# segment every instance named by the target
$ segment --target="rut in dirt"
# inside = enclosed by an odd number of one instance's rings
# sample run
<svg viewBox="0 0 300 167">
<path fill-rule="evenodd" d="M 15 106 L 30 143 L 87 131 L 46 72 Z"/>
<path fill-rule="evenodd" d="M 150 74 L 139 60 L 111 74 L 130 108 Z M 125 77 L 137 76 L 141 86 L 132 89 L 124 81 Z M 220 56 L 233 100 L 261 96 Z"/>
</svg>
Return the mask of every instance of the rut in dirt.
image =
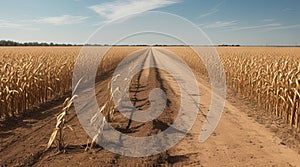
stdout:
<svg viewBox="0 0 300 167">
<path fill-rule="evenodd" d="M 131 101 L 134 106 L 140 110 L 145 110 L 150 108 L 151 103 L 149 99 L 149 95 L 153 89 L 158 88 L 162 89 L 167 97 L 166 106 L 162 114 L 157 118 L 153 120 L 143 123 L 131 120 L 129 120 L 121 114 L 117 112 L 115 116 L 115 121 L 111 122 L 114 128 L 123 133 L 134 136 L 139 137 L 143 137 L 152 136 L 160 133 L 170 127 L 177 115 L 179 106 L 174 100 L 170 100 L 172 96 L 177 96 L 168 82 L 164 81 L 164 78 L 161 73 L 163 72 L 156 68 L 146 68 L 141 71 L 134 76 L 131 82 L 129 89 L 129 93 Z M 140 158 L 146 161 L 150 161 L 154 164 L 161 164 L 172 163 L 168 161 L 175 162 L 174 157 L 169 156 L 168 151 L 161 152 L 162 153 L 148 157 Z M 142 61 L 143 66 L 156 63 L 155 59 L 153 58 L 151 50 L 147 50 L 147 56 L 144 57 Z M 152 147 L 164 147 L 166 141 L 156 141 L 157 145 Z M 123 161 L 119 159 L 125 158 L 122 156 L 115 157 L 121 162 Z M 131 119 L 135 111 L 133 110 L 130 115 Z M 120 122 L 125 122 L 121 125 Z"/>
</svg>

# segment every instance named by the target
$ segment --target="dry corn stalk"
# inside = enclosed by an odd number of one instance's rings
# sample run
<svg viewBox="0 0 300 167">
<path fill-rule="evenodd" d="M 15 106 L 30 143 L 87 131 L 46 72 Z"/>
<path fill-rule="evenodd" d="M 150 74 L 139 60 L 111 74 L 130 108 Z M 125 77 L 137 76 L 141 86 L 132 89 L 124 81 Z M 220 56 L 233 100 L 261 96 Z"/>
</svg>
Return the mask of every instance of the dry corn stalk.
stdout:
<svg viewBox="0 0 300 167">
<path fill-rule="evenodd" d="M 106 119 L 102 112 L 103 112 L 107 104 L 107 102 L 105 105 L 100 108 L 98 112 L 97 111 L 93 117 L 92 117 L 90 121 L 90 125 L 93 129 L 93 132 L 95 132 L 95 134 L 93 138 L 92 139 L 91 143 L 89 143 L 89 136 L 87 142 L 87 147 L 86 145 L 85 151 L 90 150 L 95 146 L 96 142 L 99 142 L 97 141 L 101 140 L 101 134 L 106 123 Z"/>
<path fill-rule="evenodd" d="M 74 94 L 72 98 L 67 98 L 64 103 L 62 111 L 56 118 L 57 121 L 55 129 L 51 135 L 51 136 L 48 142 L 46 150 L 50 148 L 54 141 L 55 141 L 57 134 L 59 134 L 58 139 L 58 149 L 61 150 L 64 148 L 65 148 L 64 137 L 64 130 L 65 128 L 69 128 L 72 132 L 73 130 L 73 128 L 71 126 L 67 125 L 67 118 L 68 112 L 70 108 L 73 103 L 74 98 L 78 97 L 75 95 Z"/>
</svg>

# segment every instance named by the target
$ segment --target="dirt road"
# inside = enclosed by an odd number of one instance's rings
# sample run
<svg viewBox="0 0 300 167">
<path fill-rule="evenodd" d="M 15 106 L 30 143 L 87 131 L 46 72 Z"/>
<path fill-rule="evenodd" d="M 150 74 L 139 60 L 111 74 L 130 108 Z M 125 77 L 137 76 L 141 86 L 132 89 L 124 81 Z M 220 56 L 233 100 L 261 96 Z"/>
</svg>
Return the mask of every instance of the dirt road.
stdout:
<svg viewBox="0 0 300 167">
<path fill-rule="evenodd" d="M 17 119 L 1 122 L 1 126 L 0 137 L 1 141 L 0 152 L 0 164 L 3 166 L 25 166 L 29 165 L 38 166 L 137 166 L 145 165 L 150 166 L 264 166 L 300 166 L 300 154 L 296 151 L 285 145 L 272 129 L 256 122 L 254 118 L 248 116 L 247 111 L 253 109 L 231 94 L 228 94 L 223 114 L 220 122 L 215 131 L 205 143 L 199 143 L 199 135 L 205 119 L 203 114 L 207 114 L 211 99 L 209 83 L 201 78 L 197 78 L 200 94 L 200 111 L 192 128 L 183 140 L 170 149 L 159 154 L 141 158 L 132 158 L 112 153 L 100 147 L 95 148 L 87 152 L 84 152 L 87 140 L 87 136 L 77 118 L 74 109 L 70 112 L 68 124 L 75 130 L 73 132 L 66 130 L 66 137 L 65 141 L 68 145 L 64 153 L 58 153 L 54 147 L 48 151 L 44 152 L 48 140 L 55 126 L 55 115 L 60 112 L 63 98 L 44 105 L 35 111 L 29 112 L 25 115 Z M 133 121 L 129 124 L 129 120 L 125 116 L 118 112 L 110 123 L 115 129 L 131 136 L 142 137 L 158 134 L 167 129 L 174 121 L 178 114 L 180 106 L 180 87 L 168 72 L 154 68 L 149 68 L 143 70 L 135 75 L 131 81 L 129 94 L 132 104 L 141 110 L 145 110 L 151 107 L 151 102 L 148 98 L 152 89 L 156 88 L 160 88 L 165 91 L 167 99 L 167 104 L 163 113 L 159 115 L 156 119 L 144 123 Z M 112 72 L 95 84 L 98 104 L 102 105 L 107 93 L 107 85 L 112 76 Z M 164 64 L 166 59 L 150 53 L 154 51 L 148 48 L 146 56 L 138 58 L 145 64 L 152 63 Z M 165 145 L 166 140 L 160 143 Z"/>
</svg>

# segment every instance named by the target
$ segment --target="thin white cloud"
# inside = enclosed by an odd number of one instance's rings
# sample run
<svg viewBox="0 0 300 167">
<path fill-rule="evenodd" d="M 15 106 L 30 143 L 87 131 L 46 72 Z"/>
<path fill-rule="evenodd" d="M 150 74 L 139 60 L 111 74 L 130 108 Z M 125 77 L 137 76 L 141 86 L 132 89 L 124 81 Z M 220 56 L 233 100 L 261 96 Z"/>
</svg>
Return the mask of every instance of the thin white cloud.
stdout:
<svg viewBox="0 0 300 167">
<path fill-rule="evenodd" d="M 229 27 L 229 30 L 232 31 L 249 30 L 259 29 L 261 30 L 267 28 L 271 28 L 281 26 L 283 25 L 279 23 L 273 23 L 271 24 L 264 24 L 260 25 L 248 26 L 235 26 Z"/>
<path fill-rule="evenodd" d="M 285 25 L 274 27 L 270 27 L 264 29 L 270 31 L 273 30 L 280 30 L 287 29 L 300 28 L 300 24 L 296 24 L 292 25 Z"/>
<path fill-rule="evenodd" d="M 177 0 L 128 0 L 122 1 L 118 0 L 116 1 L 103 3 L 98 5 L 94 5 L 89 7 L 88 8 L 94 11 L 100 15 L 102 17 L 109 21 L 119 19 L 119 18 L 133 14 L 141 13 L 155 9 L 165 7 L 177 3 L 181 2 Z"/>
<path fill-rule="evenodd" d="M 219 3 L 207 12 L 199 16 L 198 18 L 203 18 L 214 14 L 218 12 L 219 12 L 219 8 L 223 3 L 225 1 L 223 1 Z"/>
<path fill-rule="evenodd" d="M 203 18 L 214 14 L 218 12 L 220 10 L 218 9 L 214 9 L 209 11 L 208 12 L 203 14 L 198 17 L 199 18 Z"/>
<path fill-rule="evenodd" d="M 265 19 L 261 20 L 261 22 L 272 22 L 276 20 L 274 19 Z"/>
<path fill-rule="evenodd" d="M 281 10 L 283 11 L 281 12 L 287 12 L 295 10 L 290 8 L 285 8 Z"/>
<path fill-rule="evenodd" d="M 234 20 L 232 21 L 218 21 L 211 24 L 204 25 L 201 27 L 208 29 L 219 28 L 223 28 L 235 25 L 237 24 L 238 20 Z"/>
<path fill-rule="evenodd" d="M 8 20 L 0 19 L 0 28 L 9 29 L 15 29 L 30 30 L 37 30 L 37 28 L 34 28 L 24 24 L 22 24 L 18 22 L 14 22 L 10 20 Z"/>
<path fill-rule="evenodd" d="M 250 26 L 239 26 L 235 25 L 231 26 L 227 26 L 223 27 L 226 29 L 223 31 L 235 31 L 250 30 L 254 30 L 271 31 L 278 30 L 291 29 L 300 28 L 300 24 L 286 25 L 284 25 L 280 23 L 268 23 L 270 24 L 265 24 Z"/>
<path fill-rule="evenodd" d="M 13 28 L 13 29 L 22 27 L 22 25 L 21 24 L 13 23 L 9 21 L 0 19 L 0 28 Z"/>
<path fill-rule="evenodd" d="M 63 15 L 64 16 L 50 17 L 46 17 L 33 20 L 34 22 L 39 23 L 43 23 L 50 24 L 58 26 L 58 25 L 62 25 L 77 24 L 81 23 L 89 17 L 79 16 Z"/>
</svg>

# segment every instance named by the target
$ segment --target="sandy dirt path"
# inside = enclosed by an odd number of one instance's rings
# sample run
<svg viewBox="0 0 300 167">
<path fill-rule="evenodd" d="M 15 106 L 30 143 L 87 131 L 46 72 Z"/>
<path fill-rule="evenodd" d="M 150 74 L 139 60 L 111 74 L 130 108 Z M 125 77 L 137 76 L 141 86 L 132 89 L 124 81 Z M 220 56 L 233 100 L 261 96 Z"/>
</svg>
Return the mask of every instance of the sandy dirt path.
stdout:
<svg viewBox="0 0 300 167">
<path fill-rule="evenodd" d="M 170 150 L 170 155 L 187 155 L 188 159 L 186 165 L 190 165 L 195 164 L 203 166 L 300 166 L 300 155 L 296 151 L 289 148 L 281 143 L 282 140 L 267 128 L 265 126 L 258 123 L 252 118 L 251 118 L 241 110 L 246 110 L 250 108 L 245 107 L 243 103 L 236 100 L 234 103 L 226 100 L 225 108 L 220 122 L 215 131 L 209 139 L 203 143 L 199 143 L 199 134 L 201 131 L 200 127 L 203 125 L 203 121 L 198 119 L 190 131 L 191 135 L 187 136 L 183 141 Z M 201 81 L 200 87 L 202 96 L 209 96 L 210 94 L 208 83 L 205 81 Z M 207 110 L 203 112 L 208 112 L 208 106 L 210 103 L 210 98 L 201 98 L 201 103 L 202 109 Z M 231 99 L 235 99 L 234 97 L 230 97 Z"/>
<path fill-rule="evenodd" d="M 25 166 L 29 165 L 38 166 L 137 166 L 145 165 L 150 166 L 281 166 L 300 166 L 300 154 L 293 150 L 282 144 L 280 139 L 268 128 L 249 117 L 242 111 L 251 109 L 235 97 L 229 94 L 226 103 L 221 120 L 215 131 L 205 143 L 198 143 L 200 131 L 204 121 L 203 113 L 208 113 L 211 98 L 209 83 L 201 78 L 197 78 L 199 86 L 201 110 L 198 114 L 197 118 L 192 128 L 183 140 L 170 149 L 160 154 L 141 158 L 132 158 L 115 154 L 108 151 L 100 147 L 98 147 L 91 151 L 84 152 L 87 140 L 87 136 L 85 132 L 82 128 L 74 112 L 71 111 L 69 117 L 69 124 L 76 130 L 73 132 L 67 131 L 66 142 L 69 144 L 64 153 L 57 154 L 55 147 L 46 152 L 43 151 L 55 125 L 55 116 L 60 110 L 64 99 L 56 100 L 42 106 L 35 111 L 30 112 L 26 115 L 16 119 L 1 123 L 0 140 L 0 162 L 1 166 Z M 176 118 L 180 104 L 178 97 L 179 88 L 172 77 L 167 72 L 151 68 L 142 71 L 135 76 L 132 80 L 130 96 L 132 99 L 136 99 L 135 106 L 143 110 L 150 107 L 148 96 L 151 90 L 158 87 L 163 88 L 166 92 L 168 103 L 163 113 L 155 120 L 144 123 L 132 121 L 130 128 L 126 130 L 129 120 L 117 112 L 114 119 L 110 122 L 112 126 L 122 132 L 127 133 L 133 136 L 148 136 L 159 133 L 167 128 L 172 122 Z M 99 104 L 103 103 L 107 92 L 107 84 L 111 78 L 112 72 L 96 84 L 96 93 Z M 160 56 L 153 56 L 153 54 L 147 54 L 139 59 L 146 64 L 155 62 L 162 65 L 166 60 Z M 146 53 L 150 53 L 150 47 Z"/>
</svg>

